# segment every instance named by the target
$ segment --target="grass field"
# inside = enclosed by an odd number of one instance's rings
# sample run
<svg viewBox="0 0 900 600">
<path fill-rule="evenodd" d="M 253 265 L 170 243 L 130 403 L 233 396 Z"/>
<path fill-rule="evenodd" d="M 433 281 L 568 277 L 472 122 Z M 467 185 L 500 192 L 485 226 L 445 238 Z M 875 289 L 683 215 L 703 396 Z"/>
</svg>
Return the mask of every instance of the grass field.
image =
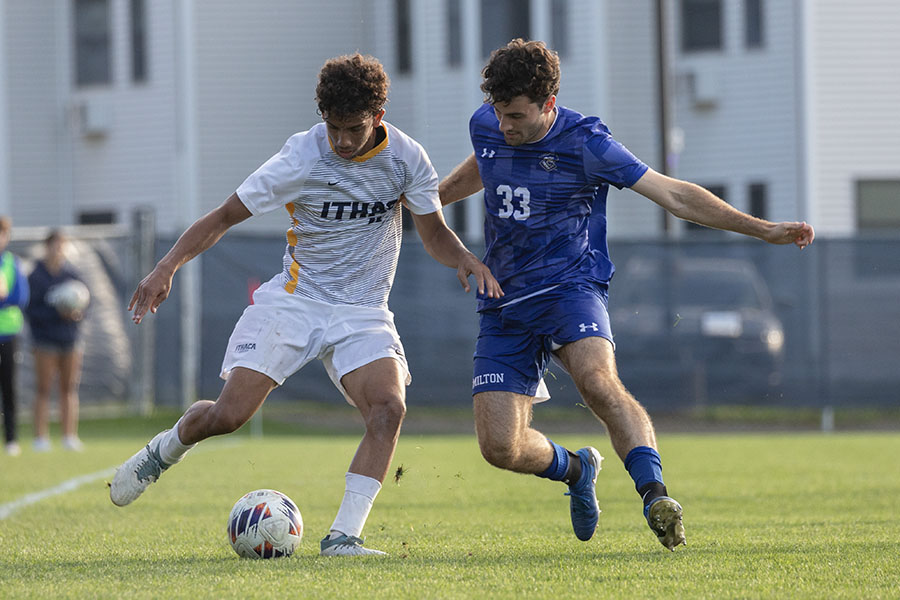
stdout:
<svg viewBox="0 0 900 600">
<path fill-rule="evenodd" d="M 607 459 L 597 487 L 603 512 L 597 534 L 589 543 L 580 542 L 572 535 L 563 484 L 498 471 L 482 461 L 472 435 L 403 435 L 393 464 L 406 470 L 399 484 L 387 480 L 364 531 L 369 546 L 390 552 L 388 559 L 325 559 L 318 557 L 318 540 L 327 532 L 343 492 L 343 473 L 359 438 L 355 435 L 315 435 L 267 425 L 264 439 L 252 439 L 246 431 L 203 443 L 132 505 L 123 509 L 110 504 L 105 483 L 111 471 L 171 419 L 87 421 L 81 426 L 86 452 L 35 454 L 26 446 L 20 458 L 0 457 L 0 598 L 222 598 L 229 597 L 372 598 L 900 598 L 900 435 L 895 433 L 803 434 L 672 434 L 659 436 L 669 491 L 683 503 L 689 545 L 672 554 L 662 548 L 641 519 L 638 496 L 604 436 L 553 434 L 554 440 L 575 448 L 592 442 Z M 225 520 L 234 501 L 248 490 L 272 487 L 289 494 L 300 505 L 305 525 L 304 541 L 293 557 L 269 561 L 239 560 L 225 540 Z"/>
</svg>

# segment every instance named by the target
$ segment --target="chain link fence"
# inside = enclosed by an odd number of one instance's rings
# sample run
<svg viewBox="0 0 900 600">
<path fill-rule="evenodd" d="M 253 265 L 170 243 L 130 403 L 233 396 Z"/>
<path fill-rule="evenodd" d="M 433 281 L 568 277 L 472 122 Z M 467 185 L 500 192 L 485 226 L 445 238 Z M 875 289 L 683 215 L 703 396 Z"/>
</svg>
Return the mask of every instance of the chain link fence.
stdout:
<svg viewBox="0 0 900 600">
<path fill-rule="evenodd" d="M 713 233 L 684 241 L 612 241 L 610 251 L 618 270 L 611 285 L 609 305 L 620 373 L 627 387 L 652 411 L 678 413 L 704 407 L 737 403 L 757 406 L 898 408 L 900 400 L 900 237 L 820 239 L 803 251 Z M 85 361 L 80 395 L 83 406 L 110 405 L 144 414 L 155 405 L 181 407 L 186 396 L 183 363 L 186 359 L 181 333 L 184 302 L 198 302 L 200 318 L 199 372 L 191 387 L 199 398 L 217 398 L 222 384 L 218 376 L 228 337 L 256 286 L 273 275 L 282 263 L 283 239 L 232 231 L 200 258 L 200 296 L 194 299 L 177 292 L 180 278 L 158 313 L 134 327 L 125 308 L 137 283 L 174 242 L 174 238 L 155 238 L 151 212 L 140 212 L 130 226 L 94 226 L 65 229 L 72 241 L 72 262 L 82 271 L 94 297 L 84 325 Z M 463 293 L 453 271 L 431 260 L 415 236 L 407 233 L 390 301 L 414 378 L 408 393 L 409 405 L 464 406 L 471 402 L 471 360 L 478 329 L 474 295 Z M 320 365 L 314 361 L 272 394 L 271 402 L 310 401 L 343 402 Z M 41 254 L 46 229 L 17 229 L 11 246 L 28 269 Z M 19 403 L 26 411 L 33 395 L 34 377 L 27 330 L 20 342 Z M 556 405 L 571 406 L 581 402 L 568 375 L 555 363 L 546 377 Z"/>
</svg>

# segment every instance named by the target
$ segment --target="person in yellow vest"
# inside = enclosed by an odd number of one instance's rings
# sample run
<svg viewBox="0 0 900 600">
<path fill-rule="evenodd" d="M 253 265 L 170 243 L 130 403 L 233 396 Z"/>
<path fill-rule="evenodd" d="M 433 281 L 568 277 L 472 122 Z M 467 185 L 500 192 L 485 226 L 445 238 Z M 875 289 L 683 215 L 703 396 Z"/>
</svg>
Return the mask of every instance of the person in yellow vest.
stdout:
<svg viewBox="0 0 900 600">
<path fill-rule="evenodd" d="M 29 288 L 27 279 L 22 272 L 18 258 L 6 249 L 11 237 L 12 221 L 7 217 L 0 217 L 0 393 L 2 393 L 6 453 L 16 457 L 21 451 L 17 439 L 16 414 L 15 358 L 17 338 L 23 327 L 24 320 L 22 310 L 27 305 L 29 298 Z"/>
</svg>

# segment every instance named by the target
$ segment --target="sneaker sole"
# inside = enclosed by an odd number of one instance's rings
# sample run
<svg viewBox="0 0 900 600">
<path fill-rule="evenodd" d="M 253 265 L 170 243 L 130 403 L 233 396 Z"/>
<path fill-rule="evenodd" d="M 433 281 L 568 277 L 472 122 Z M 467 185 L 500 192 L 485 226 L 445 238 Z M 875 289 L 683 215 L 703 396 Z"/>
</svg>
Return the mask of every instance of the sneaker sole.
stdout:
<svg viewBox="0 0 900 600">
<path fill-rule="evenodd" d="M 128 476 L 124 475 L 120 477 L 120 473 L 125 473 L 124 466 L 118 469 L 113 479 L 112 483 L 109 484 L 110 488 L 110 500 L 117 506 L 122 507 L 126 506 L 134 501 L 142 494 L 144 490 L 136 492 L 133 489 L 123 493 L 120 489 L 126 485 L 121 482 Z"/>
<path fill-rule="evenodd" d="M 683 510 L 680 504 L 673 499 L 665 498 L 655 502 L 651 505 L 648 517 L 648 522 L 663 546 L 674 552 L 676 545 L 686 545 L 685 530 L 683 524 Z"/>
</svg>

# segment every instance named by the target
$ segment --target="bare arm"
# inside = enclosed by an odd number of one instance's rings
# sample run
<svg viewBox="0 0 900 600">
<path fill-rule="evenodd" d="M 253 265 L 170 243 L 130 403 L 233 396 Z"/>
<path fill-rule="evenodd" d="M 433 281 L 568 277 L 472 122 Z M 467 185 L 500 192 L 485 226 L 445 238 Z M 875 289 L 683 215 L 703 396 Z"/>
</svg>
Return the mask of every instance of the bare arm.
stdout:
<svg viewBox="0 0 900 600">
<path fill-rule="evenodd" d="M 470 290 L 468 276 L 473 275 L 476 281 L 478 293 L 490 298 L 498 298 L 504 295 L 499 284 L 487 267 L 465 247 L 453 231 L 448 228 L 443 218 L 441 210 L 421 216 L 411 212 L 418 233 L 428 253 L 440 263 L 451 268 L 456 268 L 459 281 L 466 292 Z"/>
<path fill-rule="evenodd" d="M 773 244 L 795 244 L 802 249 L 811 244 L 814 238 L 814 231 L 812 226 L 804 222 L 782 222 L 776 223 L 754 217 L 736 209 L 707 190 L 695 184 L 665 176 L 650 169 L 630 188 L 652 200 L 677 217 L 712 228 L 731 231 L 754 237 Z"/>
<path fill-rule="evenodd" d="M 148 311 L 155 313 L 160 305 L 169 295 L 174 275 L 177 270 L 191 259 L 213 246 L 225 233 L 229 228 L 250 217 L 250 212 L 236 194 L 232 194 L 224 203 L 196 221 L 182 234 L 174 245 L 150 273 L 140 282 L 128 306 L 129 311 L 134 310 L 132 320 L 139 324 Z"/>
<path fill-rule="evenodd" d="M 481 190 L 483 186 L 474 152 L 455 168 L 439 185 L 439 192 L 442 205 L 447 205 L 472 195 Z"/>
</svg>

